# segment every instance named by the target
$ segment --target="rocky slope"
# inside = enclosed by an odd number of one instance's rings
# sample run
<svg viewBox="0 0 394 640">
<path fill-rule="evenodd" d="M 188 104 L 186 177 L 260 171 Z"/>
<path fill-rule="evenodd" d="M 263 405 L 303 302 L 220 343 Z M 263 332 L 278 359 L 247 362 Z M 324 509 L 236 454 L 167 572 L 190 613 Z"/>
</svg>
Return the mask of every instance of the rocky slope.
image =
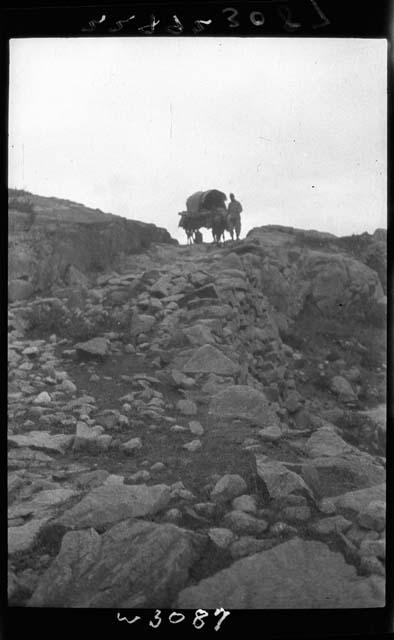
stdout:
<svg viewBox="0 0 394 640">
<path fill-rule="evenodd" d="M 312 608 L 375 607 L 384 605 L 385 541 L 385 303 L 383 285 L 377 273 L 334 239 L 290 229 L 266 227 L 253 230 L 244 241 L 220 248 L 206 245 L 183 247 L 156 243 L 138 256 L 127 256 L 115 271 L 97 276 L 88 289 L 82 281 L 49 296 L 9 304 L 9 596 L 11 605 L 58 607 Z"/>
<path fill-rule="evenodd" d="M 166 230 L 153 225 L 104 213 L 67 200 L 39 196 L 11 189 L 9 193 L 9 225 L 8 296 L 10 301 L 29 298 L 35 293 L 48 293 L 54 287 L 82 284 L 89 286 L 91 278 L 111 268 L 119 266 L 125 256 L 143 251 L 149 247 L 152 242 L 176 243 Z"/>
</svg>

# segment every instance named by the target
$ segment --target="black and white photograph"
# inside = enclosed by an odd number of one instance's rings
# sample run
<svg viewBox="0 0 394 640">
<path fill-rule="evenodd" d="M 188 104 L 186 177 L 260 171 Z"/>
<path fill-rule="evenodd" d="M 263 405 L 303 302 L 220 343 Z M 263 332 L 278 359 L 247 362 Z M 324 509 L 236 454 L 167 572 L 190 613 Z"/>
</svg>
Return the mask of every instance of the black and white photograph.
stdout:
<svg viewBox="0 0 394 640">
<path fill-rule="evenodd" d="M 122 37 L 114 32 L 109 36 L 12 38 L 9 43 L 8 202 L 8 607 L 116 610 L 127 617 L 130 633 L 145 624 L 141 611 L 150 610 L 151 627 L 159 626 L 161 610 L 198 612 L 190 618 L 197 630 L 207 621 L 229 629 L 233 610 L 310 610 L 375 609 L 385 607 L 386 491 L 387 259 L 387 39 L 380 38 L 298 37 Z"/>
</svg>

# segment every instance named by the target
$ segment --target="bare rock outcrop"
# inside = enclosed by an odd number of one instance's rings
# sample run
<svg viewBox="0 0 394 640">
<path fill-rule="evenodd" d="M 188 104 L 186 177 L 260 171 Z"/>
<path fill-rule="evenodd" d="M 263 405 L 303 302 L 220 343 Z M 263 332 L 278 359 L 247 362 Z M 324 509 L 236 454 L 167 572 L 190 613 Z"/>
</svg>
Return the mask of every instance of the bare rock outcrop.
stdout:
<svg viewBox="0 0 394 640">
<path fill-rule="evenodd" d="M 250 261 L 255 277 L 273 305 L 277 310 L 291 317 L 296 317 L 307 303 L 324 315 L 367 314 L 382 301 L 386 285 L 385 272 L 385 259 L 386 247 L 379 234 L 377 238 L 368 234 L 357 236 L 338 238 L 332 234 L 302 230 L 272 225 L 252 229 L 246 237 L 251 242 L 250 253 L 255 255 L 255 259 Z"/>
<path fill-rule="evenodd" d="M 70 201 L 43 197 L 14 190 L 9 190 L 9 246 L 8 269 L 9 286 L 8 293 L 10 301 L 25 299 L 38 292 L 49 292 L 54 285 L 62 286 L 79 284 L 86 287 L 89 283 L 89 275 L 105 272 L 117 265 L 123 256 L 140 252 L 148 248 L 153 243 L 176 243 L 165 229 L 141 222 L 101 212 Z"/>
</svg>

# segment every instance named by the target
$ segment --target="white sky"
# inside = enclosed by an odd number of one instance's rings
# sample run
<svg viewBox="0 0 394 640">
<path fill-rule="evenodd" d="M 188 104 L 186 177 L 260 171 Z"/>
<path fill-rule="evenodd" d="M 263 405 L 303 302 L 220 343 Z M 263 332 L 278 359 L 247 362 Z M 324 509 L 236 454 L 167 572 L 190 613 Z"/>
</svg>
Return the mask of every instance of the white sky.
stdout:
<svg viewBox="0 0 394 640">
<path fill-rule="evenodd" d="M 37 194 L 65 198 L 129 218 L 151 222 L 168 229 L 172 236 L 184 242 L 184 231 L 178 228 L 178 211 L 184 210 L 186 198 L 196 191 L 212 188 L 234 193 L 244 206 L 242 235 L 255 226 L 277 224 L 328 231 L 341 236 L 387 226 L 386 105 L 386 41 L 366 39 L 237 38 L 56 38 L 11 40 L 10 47 L 9 187 L 23 188 Z M 212 240 L 206 230 L 203 239 Z"/>
</svg>

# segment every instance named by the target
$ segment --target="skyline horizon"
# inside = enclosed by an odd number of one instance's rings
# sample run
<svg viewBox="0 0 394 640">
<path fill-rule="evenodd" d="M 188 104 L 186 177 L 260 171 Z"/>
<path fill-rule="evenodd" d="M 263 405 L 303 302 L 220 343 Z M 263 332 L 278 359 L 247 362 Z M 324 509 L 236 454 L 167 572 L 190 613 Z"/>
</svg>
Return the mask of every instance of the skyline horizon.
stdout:
<svg viewBox="0 0 394 640">
<path fill-rule="evenodd" d="M 171 238 L 176 240 L 181 244 L 187 244 L 186 239 L 186 234 L 182 228 L 178 229 L 178 234 L 183 241 L 181 242 L 179 237 L 174 237 L 166 226 L 143 220 L 104 210 L 100 207 L 95 207 L 86 203 L 75 200 L 69 197 L 36 193 L 25 187 L 19 187 L 8 185 L 8 190 L 22 191 L 34 196 L 51 199 L 56 199 L 60 201 L 66 201 L 106 215 L 117 216 L 128 220 L 150 224 L 154 224 L 158 227 L 164 228 L 170 234 Z M 372 235 L 377 231 L 381 229 L 387 231 L 387 217 L 385 225 L 375 227 L 372 232 L 364 230 L 347 234 L 339 235 L 321 228 L 307 228 L 296 226 L 289 224 L 282 224 L 279 222 L 271 223 L 267 222 L 260 225 L 254 225 L 246 230 L 242 229 L 240 239 L 245 239 L 250 231 L 256 228 L 269 226 L 286 228 L 287 227 L 302 231 L 326 233 L 338 238 L 354 235 L 361 235 L 365 233 Z M 202 228 L 204 232 L 210 235 L 210 230 Z M 210 242 L 211 240 L 206 241 L 204 238 L 204 242 Z M 226 205 L 228 204 L 226 200 Z"/>
</svg>

